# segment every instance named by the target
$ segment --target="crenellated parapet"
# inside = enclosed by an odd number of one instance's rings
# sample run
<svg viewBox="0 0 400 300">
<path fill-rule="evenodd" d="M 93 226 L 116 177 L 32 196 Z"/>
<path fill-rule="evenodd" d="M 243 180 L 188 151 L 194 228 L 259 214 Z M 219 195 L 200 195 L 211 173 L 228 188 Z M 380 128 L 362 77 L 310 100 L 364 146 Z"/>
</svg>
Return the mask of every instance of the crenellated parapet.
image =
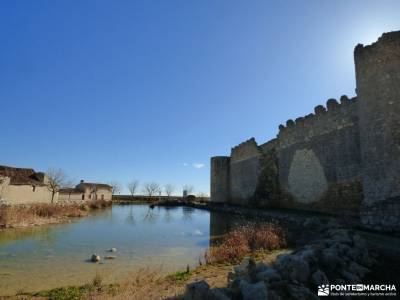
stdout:
<svg viewBox="0 0 400 300">
<path fill-rule="evenodd" d="M 234 162 L 244 160 L 261 155 L 261 150 L 260 150 L 254 137 L 253 137 L 248 140 L 239 144 L 231 149 L 231 161 Z"/>
<path fill-rule="evenodd" d="M 386 66 L 390 66 L 391 71 L 396 74 L 396 67 L 392 64 L 396 60 L 398 61 L 400 56 L 399 51 L 400 30 L 395 32 L 384 33 L 376 42 L 369 45 L 358 44 L 354 49 L 354 53 L 356 69 L 356 75 L 361 73 L 365 75 L 369 73 L 374 73 L 383 71 Z M 366 79 L 368 78 L 362 78 L 365 76 L 358 76 L 357 81 Z"/>
<path fill-rule="evenodd" d="M 309 114 L 304 117 L 299 117 L 294 120 L 290 119 L 286 122 L 286 126 L 280 124 L 278 137 L 280 141 L 280 147 L 283 148 L 287 147 L 296 143 L 306 142 L 317 136 L 323 135 L 331 132 L 356 125 L 358 121 L 357 108 L 357 98 L 350 99 L 344 95 L 340 99 L 340 103 L 335 99 L 328 99 L 325 106 L 319 105 L 314 108 L 314 113 Z"/>
<path fill-rule="evenodd" d="M 270 152 L 271 150 L 275 150 L 279 145 L 279 141 L 278 138 L 273 138 L 275 139 L 270 140 L 265 143 L 260 145 L 259 147 L 263 153 L 264 154 Z"/>
</svg>

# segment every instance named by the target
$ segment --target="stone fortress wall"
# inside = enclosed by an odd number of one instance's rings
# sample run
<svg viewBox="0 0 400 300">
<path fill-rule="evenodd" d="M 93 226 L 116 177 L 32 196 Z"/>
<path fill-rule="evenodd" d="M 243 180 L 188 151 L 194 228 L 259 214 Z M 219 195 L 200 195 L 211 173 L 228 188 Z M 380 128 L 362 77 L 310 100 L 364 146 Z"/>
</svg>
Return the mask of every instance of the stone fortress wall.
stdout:
<svg viewBox="0 0 400 300">
<path fill-rule="evenodd" d="M 334 99 L 329 99 L 325 107 L 321 105 L 315 107 L 314 113 L 294 120 L 287 120 L 286 126 L 280 125 L 277 138 L 259 146 L 253 138 L 233 148 L 229 157 L 213 157 L 211 165 L 211 201 L 241 205 L 294 208 L 346 215 L 360 216 L 365 226 L 380 230 L 400 230 L 400 31 L 383 34 L 376 43 L 369 46 L 358 45 L 355 49 L 357 96 L 351 99 L 343 95 L 339 102 Z"/>
</svg>

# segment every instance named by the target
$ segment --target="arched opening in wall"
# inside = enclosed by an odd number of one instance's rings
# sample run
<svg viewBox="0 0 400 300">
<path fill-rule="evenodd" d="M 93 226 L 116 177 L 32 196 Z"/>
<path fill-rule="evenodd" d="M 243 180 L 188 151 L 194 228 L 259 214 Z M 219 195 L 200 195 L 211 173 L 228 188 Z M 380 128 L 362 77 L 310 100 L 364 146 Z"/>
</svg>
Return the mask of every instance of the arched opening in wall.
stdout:
<svg viewBox="0 0 400 300">
<path fill-rule="evenodd" d="M 82 200 L 85 200 L 85 196 L 86 195 L 82 194 Z"/>
<path fill-rule="evenodd" d="M 101 200 L 104 200 L 104 194 L 101 195 Z"/>
<path fill-rule="evenodd" d="M 32 186 L 32 192 L 35 192 L 36 188 L 36 186 Z"/>
</svg>

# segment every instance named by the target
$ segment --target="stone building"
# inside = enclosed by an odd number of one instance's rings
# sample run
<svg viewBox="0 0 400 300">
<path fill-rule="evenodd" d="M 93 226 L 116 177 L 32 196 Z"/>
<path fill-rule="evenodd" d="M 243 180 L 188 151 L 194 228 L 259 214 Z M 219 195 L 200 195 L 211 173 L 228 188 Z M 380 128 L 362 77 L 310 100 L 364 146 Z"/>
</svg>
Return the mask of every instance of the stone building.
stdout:
<svg viewBox="0 0 400 300">
<path fill-rule="evenodd" d="M 18 168 L 6 166 L 0 166 L 0 201 L 9 204 L 52 203 L 52 192 L 48 187 L 49 179 L 45 173 L 40 172 L 36 172 L 32 169 L 28 168 Z M 110 185 L 99 183 L 87 183 L 82 180 L 75 188 L 62 188 L 53 196 L 53 202 L 69 202 L 99 200 L 112 201 L 112 188 Z"/>
<path fill-rule="evenodd" d="M 4 201 L 7 203 L 15 204 L 44 203 L 50 203 L 52 199 L 52 192 L 47 188 L 48 178 L 43 172 L 36 172 L 32 169 L 26 168 L 19 168 L 4 166 L 0 166 L 0 200 Z"/>
<path fill-rule="evenodd" d="M 364 226 L 380 230 L 400 231 L 400 31 L 383 34 L 373 45 L 357 45 L 354 52 L 356 75 L 356 97 L 350 99 L 346 96 L 340 97 L 340 103 L 334 99 L 329 99 L 325 107 L 321 105 L 315 107 L 314 113 L 286 122 L 286 126 L 280 124 L 278 137 L 259 146 L 253 138 L 231 149 L 231 156 L 219 156 L 211 158 L 211 202 L 266 207 L 280 207 L 319 211 L 341 215 L 359 216 Z"/>
<path fill-rule="evenodd" d="M 82 179 L 81 182 L 73 188 L 66 188 L 60 189 L 58 197 L 58 201 L 90 201 L 101 200 L 112 201 L 112 188 L 110 185 L 99 183 L 94 183 L 84 182 Z"/>
</svg>

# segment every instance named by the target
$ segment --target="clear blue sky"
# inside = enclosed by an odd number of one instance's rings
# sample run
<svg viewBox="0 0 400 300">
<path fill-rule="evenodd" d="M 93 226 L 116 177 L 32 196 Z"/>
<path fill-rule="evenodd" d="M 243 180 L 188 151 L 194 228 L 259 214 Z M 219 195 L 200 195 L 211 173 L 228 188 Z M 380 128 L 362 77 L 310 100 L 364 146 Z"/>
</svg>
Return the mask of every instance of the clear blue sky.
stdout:
<svg viewBox="0 0 400 300">
<path fill-rule="evenodd" d="M 314 107 L 332 97 L 338 98 L 343 94 L 354 96 L 355 83 L 353 61 L 353 48 L 358 43 L 370 44 L 384 31 L 400 30 L 400 1 L 234 1 L 230 0 L 88 1 L 5 1 L 0 1 L 0 164 L 34 168 L 40 170 L 56 167 L 62 168 L 75 180 L 127 182 L 132 178 L 164 184 L 171 183 L 180 189 L 183 184 L 193 184 L 197 192 L 209 192 L 209 160 L 212 155 L 228 155 L 231 147 L 253 136 L 260 144 L 276 136 L 279 123 L 312 112 Z"/>
</svg>

